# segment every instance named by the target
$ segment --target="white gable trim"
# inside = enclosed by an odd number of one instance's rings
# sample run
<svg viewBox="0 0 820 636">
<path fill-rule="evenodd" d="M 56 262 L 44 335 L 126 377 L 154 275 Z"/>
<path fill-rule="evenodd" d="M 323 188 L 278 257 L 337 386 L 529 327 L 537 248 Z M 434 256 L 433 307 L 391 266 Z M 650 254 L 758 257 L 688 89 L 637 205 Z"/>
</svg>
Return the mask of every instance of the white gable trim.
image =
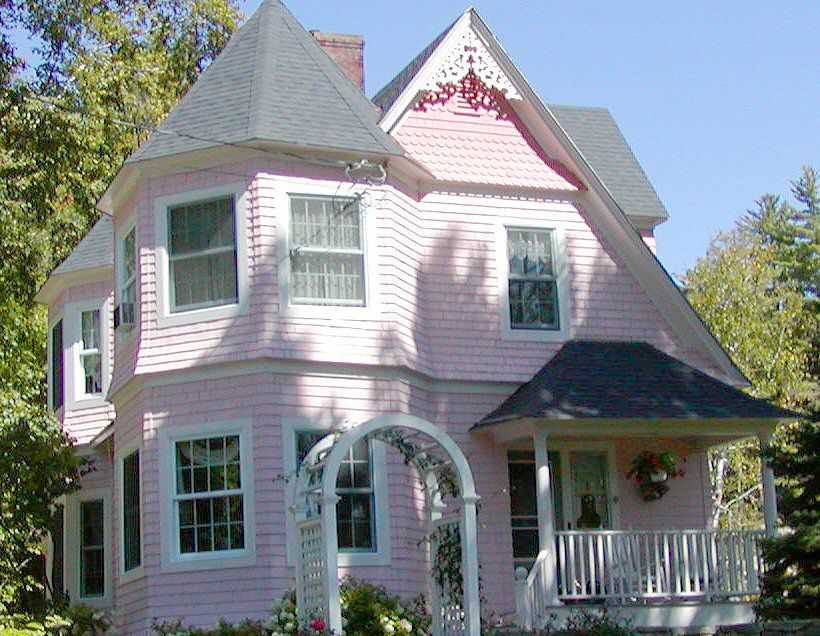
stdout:
<svg viewBox="0 0 820 636">
<path fill-rule="evenodd" d="M 554 136 L 570 160 L 569 168 L 579 174 L 590 190 L 577 195 L 585 209 L 594 217 L 594 221 L 667 322 L 684 343 L 707 355 L 721 372 L 724 380 L 736 386 L 748 386 L 749 382 L 735 365 L 684 297 L 664 268 L 643 241 L 638 232 L 583 155 L 511 60 L 487 26 L 473 9 L 469 9 L 461 16 L 384 116 L 381 122 L 382 128 L 389 132 L 397 125 L 419 92 L 423 90 L 443 61 L 467 29 L 473 30 L 492 54 L 498 66 L 526 104 L 533 109 L 540 125 L 529 127 L 538 142 L 547 147 L 545 140 L 548 134 Z"/>
</svg>

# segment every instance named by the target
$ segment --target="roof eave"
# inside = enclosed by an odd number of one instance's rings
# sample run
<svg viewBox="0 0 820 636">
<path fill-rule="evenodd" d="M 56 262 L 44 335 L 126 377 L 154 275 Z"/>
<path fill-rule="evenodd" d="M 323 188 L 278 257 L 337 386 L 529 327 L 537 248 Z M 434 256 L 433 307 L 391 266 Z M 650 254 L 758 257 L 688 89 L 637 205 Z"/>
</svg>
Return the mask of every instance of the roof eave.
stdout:
<svg viewBox="0 0 820 636">
<path fill-rule="evenodd" d="M 92 282 L 97 282 L 109 279 L 113 276 L 113 265 L 103 266 L 74 271 L 67 273 L 63 273 L 53 272 L 47 279 L 41 288 L 34 296 L 34 300 L 40 304 L 49 305 L 53 303 L 62 291 L 71 286 Z"/>
</svg>

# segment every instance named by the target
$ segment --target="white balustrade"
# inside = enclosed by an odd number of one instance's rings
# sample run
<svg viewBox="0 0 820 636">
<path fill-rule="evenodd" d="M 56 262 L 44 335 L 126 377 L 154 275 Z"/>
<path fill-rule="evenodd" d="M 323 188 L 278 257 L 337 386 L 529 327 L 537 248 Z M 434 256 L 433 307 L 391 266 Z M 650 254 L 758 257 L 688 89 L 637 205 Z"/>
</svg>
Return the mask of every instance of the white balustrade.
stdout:
<svg viewBox="0 0 820 636">
<path fill-rule="evenodd" d="M 624 603 L 643 600 L 721 599 L 752 596 L 759 592 L 759 578 L 762 571 L 761 541 L 764 535 L 763 531 L 676 530 L 665 531 L 625 531 L 603 530 L 599 531 L 557 531 L 557 571 L 560 600 L 607 599 Z"/>
</svg>

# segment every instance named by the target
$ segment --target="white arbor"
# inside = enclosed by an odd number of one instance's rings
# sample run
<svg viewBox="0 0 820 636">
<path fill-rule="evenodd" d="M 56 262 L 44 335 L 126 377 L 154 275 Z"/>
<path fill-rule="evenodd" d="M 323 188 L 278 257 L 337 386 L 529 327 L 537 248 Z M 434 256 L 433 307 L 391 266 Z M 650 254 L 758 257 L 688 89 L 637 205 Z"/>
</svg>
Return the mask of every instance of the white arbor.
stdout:
<svg viewBox="0 0 820 636">
<path fill-rule="evenodd" d="M 324 618 L 329 629 L 338 633 L 342 631 L 342 621 L 338 572 L 338 547 L 336 505 L 339 500 L 336 490 L 337 478 L 344 457 L 357 442 L 366 438 L 382 441 L 402 453 L 406 462 L 415 468 L 424 487 L 429 526 L 432 562 L 446 541 L 452 550 L 454 538 L 461 552 L 460 581 L 445 581 L 434 575 L 433 612 L 433 627 L 435 635 L 456 634 L 479 636 L 480 628 L 476 511 L 477 496 L 471 469 L 464 454 L 450 436 L 436 425 L 412 415 L 394 413 L 383 415 L 341 432 L 331 433 L 314 445 L 302 462 L 294 482 L 293 512 L 296 517 L 297 545 L 297 603 L 302 617 Z"/>
</svg>

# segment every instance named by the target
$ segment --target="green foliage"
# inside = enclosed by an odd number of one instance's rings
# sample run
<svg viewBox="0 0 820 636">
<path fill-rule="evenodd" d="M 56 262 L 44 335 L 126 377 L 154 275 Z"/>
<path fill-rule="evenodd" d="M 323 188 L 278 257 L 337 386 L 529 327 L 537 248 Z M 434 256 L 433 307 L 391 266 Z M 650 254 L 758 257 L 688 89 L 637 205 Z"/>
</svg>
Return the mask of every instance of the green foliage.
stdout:
<svg viewBox="0 0 820 636">
<path fill-rule="evenodd" d="M 60 612 L 47 614 L 42 620 L 34 620 L 27 616 L 21 615 L 4 616 L 3 624 L 0 628 L 0 636 L 43 636 L 47 634 L 51 636 L 96 636 L 108 632 L 110 628 L 110 619 L 106 613 L 83 605 L 78 605 L 70 608 L 63 608 Z"/>
<path fill-rule="evenodd" d="M 818 271 L 818 209 L 816 171 L 806 166 L 798 180 L 792 183 L 793 205 L 773 195 L 762 196 L 755 210 L 748 213 L 733 231 L 719 236 L 713 241 L 707 253 L 684 277 L 689 300 L 744 374 L 751 380 L 750 394 L 804 413 L 817 412 L 820 396 L 818 357 L 820 350 L 817 292 Z M 761 492 L 758 478 L 760 469 L 759 446 L 755 439 L 716 449 L 710 455 L 712 487 L 715 504 L 715 522 L 722 527 L 743 528 L 760 527 Z"/>
<path fill-rule="evenodd" d="M 30 565 L 41 553 L 42 539 L 51 522 L 52 504 L 56 498 L 77 488 L 80 470 L 85 463 L 75 455 L 68 439 L 42 405 L 32 405 L 0 392 L 0 547 L 0 610 L 7 612 L 19 608 L 24 594 L 40 590 L 41 584 Z"/>
<path fill-rule="evenodd" d="M 347 577 L 341 584 L 341 598 L 344 633 L 350 636 L 425 636 L 430 633 L 431 619 L 427 612 L 423 597 L 417 598 L 404 606 L 397 597 L 391 595 L 382 587 Z M 233 624 L 222 622 L 213 629 L 193 628 L 184 626 L 179 622 L 153 625 L 154 632 L 160 636 L 316 636 L 331 633 L 323 621 L 315 617 L 302 615 L 296 606 L 296 594 L 291 589 L 273 602 L 270 618 L 263 621 L 252 621 L 248 620 Z"/>
<path fill-rule="evenodd" d="M 630 628 L 629 621 L 621 621 L 614 617 L 605 608 L 600 610 L 579 609 L 563 620 L 554 614 L 548 619 L 546 628 L 532 632 L 522 632 L 515 628 L 499 628 L 484 630 L 491 636 L 553 636 L 637 636 L 637 632 Z"/>
<path fill-rule="evenodd" d="M 430 632 L 431 619 L 426 612 L 423 598 L 414 599 L 408 606 L 404 606 L 397 597 L 388 594 L 384 588 L 351 578 L 347 578 L 342 582 L 341 589 L 342 608 L 345 633 L 360 636 L 406 636 L 415 635 L 422 636 Z"/>
<path fill-rule="evenodd" d="M 96 202 L 123 162 L 218 53 L 237 26 L 240 17 L 233 0 L 155 0 L 147 3 L 122 0 L 9 0 L 0 4 L 0 506 L 0 608 L 17 609 L 24 593 L 39 587 L 33 569 L 25 567 L 39 556 L 41 536 L 47 527 L 51 501 L 76 487 L 77 466 L 70 458 L 70 444 L 43 408 L 46 329 L 46 312 L 32 300 L 54 266 L 64 259 L 97 218 Z M 13 48 L 10 31 L 22 26 L 40 41 L 41 64 L 29 69 Z"/>
<path fill-rule="evenodd" d="M 776 474 L 780 477 L 779 511 L 786 528 L 781 537 L 764 542 L 764 558 L 768 567 L 763 579 L 763 593 L 756 609 L 759 616 L 765 619 L 777 619 L 820 618 L 820 422 L 806 422 L 787 429 L 780 447 L 769 452 L 769 458 Z"/>
</svg>

